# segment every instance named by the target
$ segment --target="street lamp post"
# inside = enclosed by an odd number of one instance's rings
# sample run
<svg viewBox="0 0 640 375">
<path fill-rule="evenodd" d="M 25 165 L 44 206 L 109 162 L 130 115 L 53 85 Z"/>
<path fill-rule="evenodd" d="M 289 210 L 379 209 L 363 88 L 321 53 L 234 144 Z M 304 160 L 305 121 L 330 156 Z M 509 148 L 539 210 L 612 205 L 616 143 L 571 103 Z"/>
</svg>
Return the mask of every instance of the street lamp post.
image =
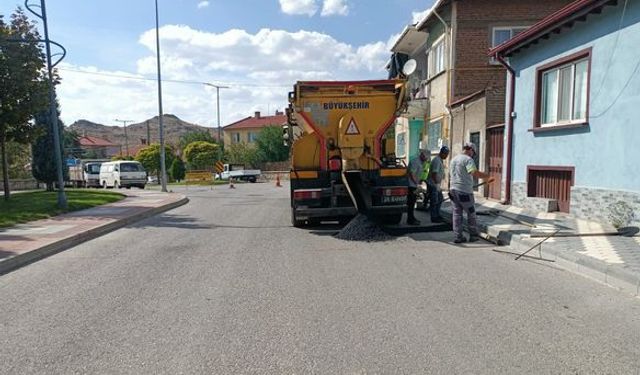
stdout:
<svg viewBox="0 0 640 375">
<path fill-rule="evenodd" d="M 158 0 L 155 0 L 155 10 L 156 32 L 157 62 L 157 72 L 158 94 L 158 101 L 159 113 L 158 117 L 159 125 L 160 157 L 161 179 L 161 192 L 167 192 L 167 182 L 166 184 L 167 175 L 166 171 L 165 154 L 164 134 L 163 119 L 162 94 L 161 71 L 160 50 L 159 27 L 158 4 Z"/>
<path fill-rule="evenodd" d="M 221 134 L 220 113 L 220 102 L 219 91 L 222 87 L 222 89 L 229 88 L 228 86 L 214 85 L 216 84 L 206 83 L 206 82 L 202 84 L 212 87 L 216 88 L 217 106 L 217 116 L 218 142 L 223 142 Z"/>
<path fill-rule="evenodd" d="M 64 183 L 62 163 L 62 154 L 61 139 L 62 135 L 60 135 L 53 74 L 53 68 L 62 61 L 66 55 L 66 49 L 60 44 L 49 39 L 48 26 L 48 20 L 46 12 L 46 7 L 45 0 L 40 0 L 40 6 L 29 4 L 29 0 L 25 0 L 25 8 L 43 21 L 44 35 L 44 40 L 37 40 L 45 43 L 49 88 L 49 112 L 54 143 L 57 184 L 58 184 L 57 204 L 60 209 L 67 209 L 67 198 L 64 189 Z M 62 49 L 61 55 L 56 62 L 52 62 L 51 43 Z M 31 8 L 40 8 L 40 13 L 36 12 Z"/>
</svg>

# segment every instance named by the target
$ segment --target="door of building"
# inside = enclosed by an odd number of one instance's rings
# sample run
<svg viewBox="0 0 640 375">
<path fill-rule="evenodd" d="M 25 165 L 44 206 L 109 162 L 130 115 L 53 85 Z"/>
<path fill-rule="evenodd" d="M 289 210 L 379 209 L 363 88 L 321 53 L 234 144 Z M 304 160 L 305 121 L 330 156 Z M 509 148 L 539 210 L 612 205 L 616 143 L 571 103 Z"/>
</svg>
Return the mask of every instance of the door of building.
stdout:
<svg viewBox="0 0 640 375">
<path fill-rule="evenodd" d="M 504 126 L 487 129 L 487 144 L 488 166 L 488 173 L 496 180 L 488 186 L 488 198 L 499 200 L 501 197 L 501 190 L 502 172 L 503 160 Z"/>
<path fill-rule="evenodd" d="M 424 127 L 424 120 L 419 120 L 414 119 L 409 121 L 409 160 L 413 159 L 418 153 L 419 147 L 422 140 L 422 136 Z"/>
</svg>

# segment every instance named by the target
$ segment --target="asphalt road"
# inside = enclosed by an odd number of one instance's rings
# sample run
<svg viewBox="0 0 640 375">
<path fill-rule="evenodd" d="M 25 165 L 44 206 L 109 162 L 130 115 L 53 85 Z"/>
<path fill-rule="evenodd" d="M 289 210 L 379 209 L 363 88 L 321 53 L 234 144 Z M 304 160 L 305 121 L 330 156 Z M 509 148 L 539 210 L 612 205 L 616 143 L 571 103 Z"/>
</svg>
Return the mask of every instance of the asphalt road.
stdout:
<svg viewBox="0 0 640 375">
<path fill-rule="evenodd" d="M 640 374 L 640 300 L 549 264 L 521 261 L 493 252 L 490 243 L 457 246 L 447 243 L 451 233 L 416 235 L 378 243 L 351 243 L 331 238 L 333 227 L 303 230 L 289 227 L 288 190 L 267 184 L 245 184 L 232 191 L 225 187 L 189 189 L 190 204 L 112 233 L 0 277 L 0 374 L 57 373 L 198 373 L 215 374 L 248 373 L 427 373 L 458 374 L 581 373 Z"/>
</svg>

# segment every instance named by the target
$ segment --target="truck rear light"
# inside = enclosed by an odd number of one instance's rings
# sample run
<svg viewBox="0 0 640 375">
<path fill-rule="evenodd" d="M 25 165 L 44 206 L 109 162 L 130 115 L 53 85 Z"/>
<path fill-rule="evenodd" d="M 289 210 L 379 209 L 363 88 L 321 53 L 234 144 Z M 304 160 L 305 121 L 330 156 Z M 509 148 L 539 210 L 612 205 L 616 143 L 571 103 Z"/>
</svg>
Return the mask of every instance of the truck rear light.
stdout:
<svg viewBox="0 0 640 375">
<path fill-rule="evenodd" d="M 395 187 L 393 188 L 384 188 L 380 189 L 381 195 L 386 196 L 406 196 L 409 190 L 405 187 Z"/>
<path fill-rule="evenodd" d="M 320 199 L 321 197 L 321 189 L 305 189 L 303 190 L 295 190 L 293 194 L 293 199 L 296 200 L 311 200 Z"/>
<path fill-rule="evenodd" d="M 330 159 L 329 162 L 329 170 L 332 171 L 340 171 L 342 168 L 342 163 L 341 159 Z"/>
</svg>

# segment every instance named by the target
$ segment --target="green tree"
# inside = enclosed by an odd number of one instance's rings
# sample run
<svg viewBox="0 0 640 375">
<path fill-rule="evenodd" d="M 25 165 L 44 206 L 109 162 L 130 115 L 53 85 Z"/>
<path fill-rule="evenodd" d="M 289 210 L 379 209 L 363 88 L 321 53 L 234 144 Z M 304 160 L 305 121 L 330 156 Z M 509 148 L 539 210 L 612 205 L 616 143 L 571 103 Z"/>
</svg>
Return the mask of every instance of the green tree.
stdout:
<svg viewBox="0 0 640 375">
<path fill-rule="evenodd" d="M 210 143 L 216 143 L 216 142 L 210 133 L 206 131 L 191 131 L 180 136 L 179 144 L 180 150 L 184 150 L 189 144 L 198 141 L 202 141 Z"/>
<path fill-rule="evenodd" d="M 139 150 L 135 158 L 135 160 L 139 161 L 144 167 L 146 171 L 150 174 L 156 174 L 159 178 L 160 164 L 160 144 L 152 144 L 140 150 Z M 175 156 L 174 155 L 173 151 L 169 146 L 165 145 L 165 165 L 171 165 Z"/>
<path fill-rule="evenodd" d="M 218 159 L 218 145 L 203 141 L 197 141 L 191 143 L 186 146 L 183 152 L 186 161 L 190 169 L 195 170 L 211 170 Z"/>
<path fill-rule="evenodd" d="M 35 179 L 46 184 L 48 191 L 54 191 L 54 182 L 57 182 L 57 165 L 55 153 L 54 139 L 50 124 L 51 124 L 49 111 L 44 111 L 35 116 L 35 126 L 38 132 L 38 135 L 32 145 L 32 173 Z M 63 156 L 63 177 L 65 181 L 69 179 L 68 170 Z M 63 134 L 64 125 L 58 117 L 57 121 L 60 134 Z M 64 140 L 60 140 L 61 146 Z"/>
<path fill-rule="evenodd" d="M 31 173 L 29 169 L 31 161 L 31 149 L 30 145 L 10 141 L 6 144 L 9 169 L 9 179 L 26 179 L 31 177 Z"/>
<path fill-rule="evenodd" d="M 288 160 L 289 156 L 289 147 L 284 145 L 282 133 L 282 128 L 277 126 L 270 126 L 262 129 L 257 138 L 256 141 L 257 150 L 260 161 L 267 162 L 275 162 Z"/>
<path fill-rule="evenodd" d="M 7 142 L 12 141 L 19 143 L 28 144 L 34 136 L 35 126 L 31 121 L 37 113 L 45 109 L 48 103 L 45 67 L 45 57 L 38 41 L 40 37 L 35 24 L 28 19 L 23 10 L 19 9 L 12 15 L 10 23 L 6 23 L 0 14 L 0 151 L 4 193 L 4 199 L 8 200 L 10 196 L 8 167 L 9 161 L 7 155 Z"/>
<path fill-rule="evenodd" d="M 228 163 L 235 164 L 243 164 L 248 167 L 253 167 L 257 166 L 260 161 L 257 148 L 245 143 L 238 143 L 229 145 L 224 151 L 225 159 Z"/>
<path fill-rule="evenodd" d="M 181 158 L 180 157 L 176 157 L 173 161 L 170 168 L 170 174 L 172 179 L 179 182 L 185 178 L 186 170 L 185 165 Z"/>
</svg>

